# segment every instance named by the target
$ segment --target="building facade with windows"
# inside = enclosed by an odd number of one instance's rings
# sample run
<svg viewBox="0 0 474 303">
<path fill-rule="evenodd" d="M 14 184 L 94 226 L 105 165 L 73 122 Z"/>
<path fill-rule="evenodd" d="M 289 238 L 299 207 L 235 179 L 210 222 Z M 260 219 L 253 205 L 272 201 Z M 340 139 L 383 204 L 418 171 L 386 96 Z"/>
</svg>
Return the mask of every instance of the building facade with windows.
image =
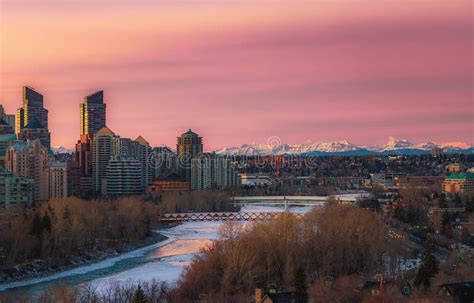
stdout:
<svg viewBox="0 0 474 303">
<path fill-rule="evenodd" d="M 113 156 L 110 160 L 107 167 L 106 178 L 106 195 L 111 196 L 125 196 L 140 195 L 144 193 L 142 189 L 142 171 L 141 164 L 135 157 Z"/>
<path fill-rule="evenodd" d="M 200 137 L 190 129 L 177 138 L 177 160 L 178 174 L 185 178 L 186 182 L 191 182 L 191 165 L 192 159 L 203 152 L 203 148 L 202 137 Z"/>
<path fill-rule="evenodd" d="M 68 193 L 68 173 L 67 164 L 64 162 L 50 162 L 48 166 L 49 186 L 49 199 L 59 198 L 63 198 L 67 197 Z"/>
<path fill-rule="evenodd" d="M 442 185 L 443 191 L 447 193 L 458 194 L 474 193 L 474 174 L 467 173 L 465 174 L 453 174 L 446 177 Z"/>
<path fill-rule="evenodd" d="M 33 193 L 34 181 L 31 179 L 27 179 L 15 176 L 10 172 L 4 169 L 0 168 L 0 208 L 9 209 L 20 207 L 27 207 L 31 205 L 33 201 Z"/>
<path fill-rule="evenodd" d="M 35 141 L 17 142 L 7 148 L 5 156 L 5 166 L 7 170 L 11 172 L 16 176 L 27 179 L 31 179 L 34 181 L 33 196 L 34 202 L 40 202 L 47 201 L 49 197 L 49 190 L 48 165 L 50 157 L 47 148 L 43 146 L 39 140 L 33 140 Z"/>
<path fill-rule="evenodd" d="M 106 126 L 106 105 L 104 102 L 104 94 L 102 90 L 89 95 L 84 98 L 84 102 L 80 104 L 80 135 L 92 135 L 96 133 L 101 129 Z"/>
</svg>

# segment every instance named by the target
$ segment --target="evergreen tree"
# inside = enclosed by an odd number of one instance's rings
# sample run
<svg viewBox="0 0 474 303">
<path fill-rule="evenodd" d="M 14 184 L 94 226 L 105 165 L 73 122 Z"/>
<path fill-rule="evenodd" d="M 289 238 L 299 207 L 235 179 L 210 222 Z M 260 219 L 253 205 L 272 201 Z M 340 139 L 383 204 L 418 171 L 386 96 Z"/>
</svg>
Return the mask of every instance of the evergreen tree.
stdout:
<svg viewBox="0 0 474 303">
<path fill-rule="evenodd" d="M 45 230 L 49 232 L 51 232 L 52 228 L 52 225 L 51 218 L 47 212 L 46 212 L 43 217 L 42 221 L 42 225 Z"/>
<path fill-rule="evenodd" d="M 308 297 L 306 279 L 306 274 L 303 267 L 302 268 L 301 266 L 296 269 L 294 277 L 295 285 L 295 290 L 294 295 L 295 303 L 305 303 L 308 301 Z"/>
<path fill-rule="evenodd" d="M 37 236 L 38 237 L 40 237 L 43 229 L 43 225 L 42 220 L 38 212 L 35 212 L 34 215 L 32 223 L 32 228 L 31 233 Z"/>
<path fill-rule="evenodd" d="M 418 271 L 414 281 L 415 285 L 418 286 L 423 285 L 425 289 L 430 288 L 432 278 L 436 276 L 439 271 L 439 263 L 437 259 L 433 255 L 434 249 L 434 245 L 429 237 L 425 242 L 424 245 L 422 264 Z"/>
<path fill-rule="evenodd" d="M 145 294 L 143 290 L 139 284 L 134 294 L 133 299 L 133 303 L 143 303 L 147 302 L 147 299 Z"/>
<path fill-rule="evenodd" d="M 474 212 L 474 198 L 473 196 L 465 195 L 464 198 L 464 205 L 466 209 L 467 212 L 470 213 Z"/>
<path fill-rule="evenodd" d="M 450 226 L 450 216 L 448 212 L 446 211 L 445 211 L 442 216 L 442 223 L 441 221 L 442 233 L 444 234 L 449 230 Z"/>
</svg>

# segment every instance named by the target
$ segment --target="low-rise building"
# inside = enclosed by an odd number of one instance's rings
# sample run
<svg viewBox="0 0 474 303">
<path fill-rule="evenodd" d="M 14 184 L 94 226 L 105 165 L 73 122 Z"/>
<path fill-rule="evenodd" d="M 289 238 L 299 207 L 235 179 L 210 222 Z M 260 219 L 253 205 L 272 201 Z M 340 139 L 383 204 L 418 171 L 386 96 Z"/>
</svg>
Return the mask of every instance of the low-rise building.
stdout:
<svg viewBox="0 0 474 303">
<path fill-rule="evenodd" d="M 189 182 L 186 182 L 183 178 L 176 174 L 172 174 L 168 176 L 154 181 L 148 186 L 147 191 L 148 194 L 153 196 L 162 192 L 179 191 L 177 192 L 184 191 L 189 191 L 190 187 Z"/>
<path fill-rule="evenodd" d="M 474 193 L 474 174 L 466 173 L 468 174 L 453 174 L 446 177 L 443 183 L 442 188 L 444 192 L 449 193 L 456 194 Z"/>
<path fill-rule="evenodd" d="M 446 165 L 446 172 L 449 173 L 460 173 L 462 168 L 461 169 L 461 165 L 458 163 L 449 163 L 451 164 Z"/>
</svg>

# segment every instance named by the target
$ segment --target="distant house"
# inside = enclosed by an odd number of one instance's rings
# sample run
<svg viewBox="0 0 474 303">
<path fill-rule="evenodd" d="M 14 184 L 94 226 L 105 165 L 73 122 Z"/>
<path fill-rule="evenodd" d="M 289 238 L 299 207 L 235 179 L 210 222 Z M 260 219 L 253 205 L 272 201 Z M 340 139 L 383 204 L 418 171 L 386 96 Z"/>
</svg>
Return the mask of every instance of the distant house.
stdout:
<svg viewBox="0 0 474 303">
<path fill-rule="evenodd" d="M 458 283 L 444 284 L 439 287 L 445 295 L 452 298 L 452 302 L 457 303 L 469 303 L 474 302 L 474 282 L 462 282 Z"/>
<path fill-rule="evenodd" d="M 262 288 L 259 288 L 255 289 L 255 303 L 294 303 L 294 294 L 290 292 L 277 292 L 273 290 L 269 290 L 268 292 L 264 292 Z"/>
</svg>

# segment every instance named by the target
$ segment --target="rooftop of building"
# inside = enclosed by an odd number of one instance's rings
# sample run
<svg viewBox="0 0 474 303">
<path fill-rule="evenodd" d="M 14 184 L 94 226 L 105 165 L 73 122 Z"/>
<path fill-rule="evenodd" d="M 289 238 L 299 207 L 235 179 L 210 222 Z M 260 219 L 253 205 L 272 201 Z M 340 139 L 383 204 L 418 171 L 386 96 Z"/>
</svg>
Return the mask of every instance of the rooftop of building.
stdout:
<svg viewBox="0 0 474 303">
<path fill-rule="evenodd" d="M 104 94 L 103 90 L 99 90 L 85 97 L 85 101 L 93 103 L 99 102 L 97 103 L 103 103 L 103 98 Z"/>
<path fill-rule="evenodd" d="M 14 133 L 10 134 L 0 134 L 0 141 L 7 141 L 11 142 L 12 141 L 16 141 L 17 139 L 17 138 L 16 134 L 12 134 Z"/>
<path fill-rule="evenodd" d="M 32 87 L 28 86 L 24 86 L 23 89 L 23 97 L 28 100 L 31 98 L 36 98 L 40 101 L 42 101 L 43 97 L 43 95 L 39 93 Z"/>
<path fill-rule="evenodd" d="M 108 127 L 104 127 L 100 129 L 95 135 L 95 136 L 104 135 L 114 136 L 115 135 L 113 131 L 111 131 Z"/>
<path fill-rule="evenodd" d="M 142 137 L 143 136 L 139 136 L 134 140 L 137 142 L 144 145 L 149 145 L 149 142 Z"/>
<path fill-rule="evenodd" d="M 474 174 L 472 173 L 467 173 L 463 174 L 452 174 L 447 177 L 447 179 L 452 180 L 456 180 L 465 179 L 474 180 Z"/>
<path fill-rule="evenodd" d="M 39 139 L 35 139 L 35 140 L 22 141 L 18 141 L 10 147 L 15 151 L 18 152 L 21 152 L 28 148 L 38 144 L 44 148 L 45 148 L 41 143 Z"/>
<path fill-rule="evenodd" d="M 190 129 L 188 131 L 182 134 L 182 137 L 190 137 L 195 138 L 200 137 L 197 134 Z"/>
</svg>

